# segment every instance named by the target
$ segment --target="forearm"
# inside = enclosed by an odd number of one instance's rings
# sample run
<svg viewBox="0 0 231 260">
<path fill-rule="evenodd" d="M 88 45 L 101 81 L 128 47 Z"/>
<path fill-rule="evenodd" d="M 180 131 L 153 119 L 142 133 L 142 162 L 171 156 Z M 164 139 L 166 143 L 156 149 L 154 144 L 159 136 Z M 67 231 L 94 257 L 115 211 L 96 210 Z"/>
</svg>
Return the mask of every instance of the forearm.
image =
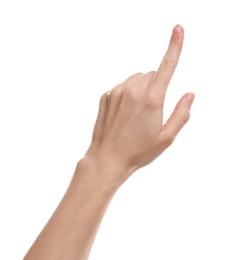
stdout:
<svg viewBox="0 0 231 260">
<path fill-rule="evenodd" d="M 71 259 L 84 260 L 88 259 L 89 254 L 98 229 L 107 208 L 112 198 L 119 186 L 105 179 L 100 171 L 99 167 L 92 167 L 93 165 L 86 160 L 82 160 L 78 164 L 75 172 L 67 191 L 55 212 L 37 239 L 34 243 L 25 257 L 24 260 L 33 259 L 63 259 L 67 260 Z"/>
</svg>

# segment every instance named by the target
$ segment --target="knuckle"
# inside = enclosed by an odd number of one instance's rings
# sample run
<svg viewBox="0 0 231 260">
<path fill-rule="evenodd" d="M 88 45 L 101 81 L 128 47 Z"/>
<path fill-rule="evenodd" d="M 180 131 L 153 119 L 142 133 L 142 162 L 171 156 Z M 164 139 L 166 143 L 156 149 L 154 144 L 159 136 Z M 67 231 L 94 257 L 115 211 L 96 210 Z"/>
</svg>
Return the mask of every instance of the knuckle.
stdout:
<svg viewBox="0 0 231 260">
<path fill-rule="evenodd" d="M 135 92 L 133 88 L 126 88 L 124 89 L 122 94 L 125 100 L 128 101 L 133 101 L 133 102 L 137 101 L 137 94 L 136 96 Z"/>
<path fill-rule="evenodd" d="M 186 113 L 177 113 L 179 119 L 182 123 L 184 125 L 187 123 L 190 118 L 190 113 L 188 112 Z"/>
<path fill-rule="evenodd" d="M 153 110 L 157 109 L 162 108 L 163 100 L 163 99 L 160 95 L 159 96 L 156 92 L 155 95 L 152 93 L 147 92 L 144 100 L 145 107 L 149 109 Z"/>
<path fill-rule="evenodd" d="M 99 102 L 100 106 L 105 104 L 105 103 L 107 100 L 108 96 L 108 92 L 105 92 L 101 97 Z"/>
<path fill-rule="evenodd" d="M 121 102 L 121 107 L 123 108 L 130 109 L 128 110 L 134 109 L 134 111 L 136 111 L 142 109 L 143 106 L 142 95 L 140 95 L 138 91 L 137 92 L 135 88 L 125 88 L 122 93 Z"/>
<path fill-rule="evenodd" d="M 151 75 L 151 77 L 155 76 L 156 72 L 157 71 L 150 71 L 145 75 Z"/>
<path fill-rule="evenodd" d="M 109 98 L 112 100 L 116 100 L 120 98 L 121 94 L 121 90 L 117 89 L 113 89 L 110 93 Z"/>
<path fill-rule="evenodd" d="M 138 72 L 133 75 L 136 77 L 140 77 L 144 75 L 144 73 L 140 72 Z"/>
<path fill-rule="evenodd" d="M 153 100 L 148 97 L 146 99 L 145 97 L 144 104 L 145 108 L 148 109 L 153 110 L 157 108 L 158 107 L 157 103 L 153 101 Z"/>
<path fill-rule="evenodd" d="M 173 70 L 175 69 L 177 65 L 177 61 L 173 59 L 167 58 L 169 57 L 164 57 L 161 63 L 161 64 L 160 68 L 165 71 L 169 70 Z"/>
</svg>

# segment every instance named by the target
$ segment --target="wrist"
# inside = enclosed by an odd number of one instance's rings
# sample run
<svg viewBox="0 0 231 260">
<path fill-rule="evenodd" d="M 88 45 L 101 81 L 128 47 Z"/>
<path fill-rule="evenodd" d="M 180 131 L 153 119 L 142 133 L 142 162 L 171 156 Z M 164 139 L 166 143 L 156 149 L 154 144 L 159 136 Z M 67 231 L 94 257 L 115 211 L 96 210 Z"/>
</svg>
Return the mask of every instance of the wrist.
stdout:
<svg viewBox="0 0 231 260">
<path fill-rule="evenodd" d="M 124 165 L 116 163 L 107 159 L 104 159 L 94 158 L 88 155 L 86 155 L 79 161 L 76 167 L 75 174 L 76 175 L 84 175 L 84 178 L 88 178 L 92 180 L 96 181 L 97 185 L 99 185 L 101 189 L 107 192 L 111 193 L 115 193 L 126 180 L 129 176 L 129 172 Z"/>
</svg>

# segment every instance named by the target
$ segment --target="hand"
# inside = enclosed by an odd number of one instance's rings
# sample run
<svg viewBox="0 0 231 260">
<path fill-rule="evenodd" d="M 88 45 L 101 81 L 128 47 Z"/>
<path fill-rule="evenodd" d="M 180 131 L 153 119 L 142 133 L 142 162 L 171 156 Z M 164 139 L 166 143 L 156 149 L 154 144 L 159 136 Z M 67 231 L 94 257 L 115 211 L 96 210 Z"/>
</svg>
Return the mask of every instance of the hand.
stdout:
<svg viewBox="0 0 231 260">
<path fill-rule="evenodd" d="M 132 76 L 125 81 L 103 95 L 100 102 L 100 106 L 91 144 L 84 158 L 78 162 L 76 169 L 70 184 L 61 202 L 44 228 L 23 259 L 88 259 L 89 254 L 101 221 L 112 198 L 119 187 L 135 170 L 150 163 L 160 155 L 173 141 L 177 134 L 189 119 L 190 108 L 193 101 L 194 95 L 190 93 L 186 94 L 181 98 L 172 114 L 163 126 L 163 108 L 165 93 L 178 62 L 183 42 L 183 30 L 180 26 L 176 26 L 173 31 L 168 50 L 157 72 L 153 71 L 146 74 L 139 73 Z"/>
<path fill-rule="evenodd" d="M 132 76 L 103 95 L 101 99 L 98 116 L 93 134 L 92 142 L 85 156 L 92 159 L 96 165 L 110 170 L 116 168 L 123 169 L 116 174 L 113 178 L 118 178 L 122 183 L 136 170 L 150 163 L 160 155 L 166 148 L 170 146 L 179 132 L 189 119 L 190 115 L 190 108 L 194 98 L 194 94 L 190 93 L 185 94 L 178 102 L 174 111 L 165 124 L 163 124 L 163 108 L 166 91 L 177 65 L 180 55 L 183 43 L 184 30 L 181 26 L 177 25 L 173 30 L 168 49 L 163 59 L 157 72 L 153 71 L 145 74 L 139 73 Z"/>
</svg>

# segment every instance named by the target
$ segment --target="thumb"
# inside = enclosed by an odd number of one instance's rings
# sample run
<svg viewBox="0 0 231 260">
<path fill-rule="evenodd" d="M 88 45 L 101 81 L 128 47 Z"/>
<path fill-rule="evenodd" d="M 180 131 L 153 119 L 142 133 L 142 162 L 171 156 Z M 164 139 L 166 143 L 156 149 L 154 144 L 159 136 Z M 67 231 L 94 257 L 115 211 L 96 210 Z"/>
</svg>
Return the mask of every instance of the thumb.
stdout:
<svg viewBox="0 0 231 260">
<path fill-rule="evenodd" d="M 192 104 L 194 100 L 195 95 L 192 93 L 187 93 L 179 100 L 173 112 L 169 118 L 164 126 L 163 132 L 165 132 L 165 134 L 173 140 L 179 132 L 188 121 L 190 117 L 190 111 Z"/>
</svg>

